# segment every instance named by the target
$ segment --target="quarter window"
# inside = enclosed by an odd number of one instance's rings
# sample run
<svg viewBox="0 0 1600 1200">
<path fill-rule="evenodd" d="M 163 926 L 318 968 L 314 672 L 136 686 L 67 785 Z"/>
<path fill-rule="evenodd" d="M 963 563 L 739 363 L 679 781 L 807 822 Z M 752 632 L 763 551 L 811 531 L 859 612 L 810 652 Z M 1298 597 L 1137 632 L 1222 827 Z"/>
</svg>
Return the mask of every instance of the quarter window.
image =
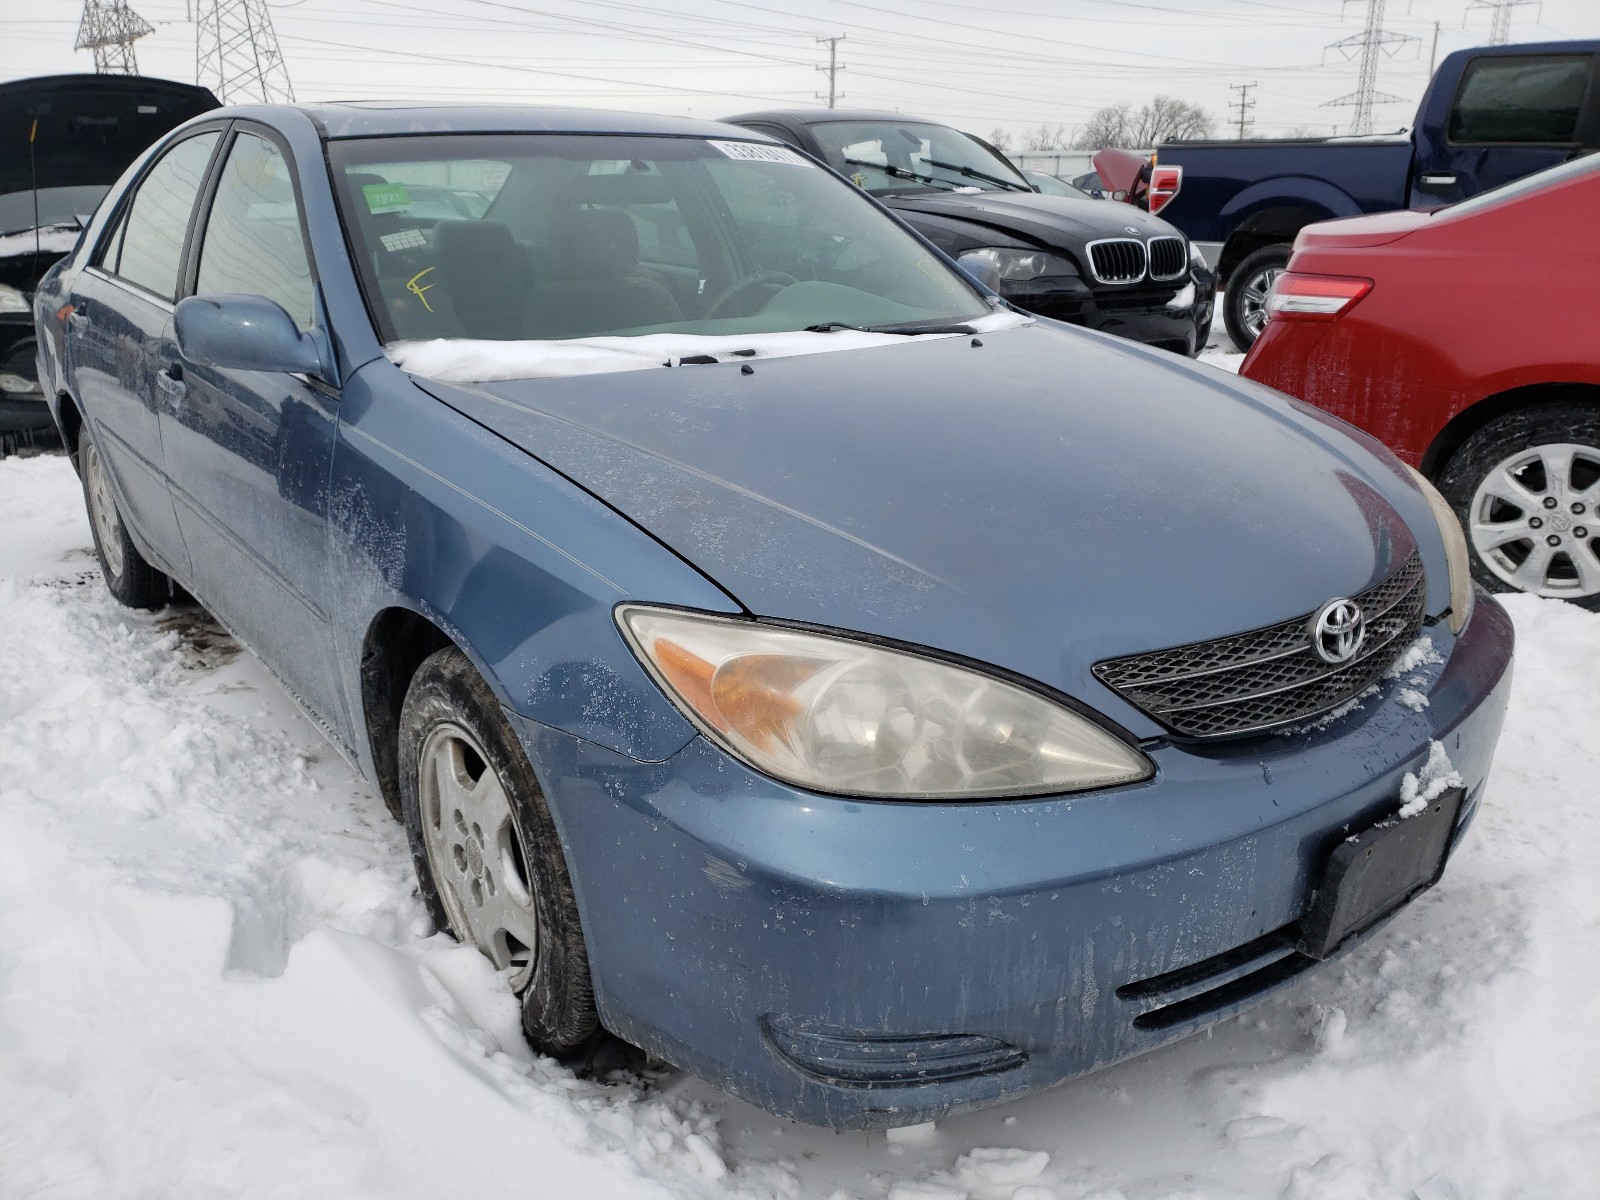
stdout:
<svg viewBox="0 0 1600 1200">
<path fill-rule="evenodd" d="M 1589 55 L 1530 58 L 1480 58 L 1469 65 L 1449 123 L 1448 140 L 1458 143 L 1572 144 L 1576 139 L 1576 127 L 1591 68 Z"/>
<path fill-rule="evenodd" d="M 110 251 L 101 264 L 105 269 L 171 302 L 176 296 L 180 264 L 195 200 L 219 134 L 213 130 L 179 142 L 150 170 L 139 185 L 127 214 L 109 249 L 117 257 L 113 263 Z"/>
<path fill-rule="evenodd" d="M 242 132 L 235 140 L 220 178 L 201 245 L 196 290 L 202 294 L 247 294 L 263 296 L 281 305 L 303 330 L 311 328 L 314 290 L 292 179 L 282 153 L 275 144 L 262 137 Z"/>
</svg>

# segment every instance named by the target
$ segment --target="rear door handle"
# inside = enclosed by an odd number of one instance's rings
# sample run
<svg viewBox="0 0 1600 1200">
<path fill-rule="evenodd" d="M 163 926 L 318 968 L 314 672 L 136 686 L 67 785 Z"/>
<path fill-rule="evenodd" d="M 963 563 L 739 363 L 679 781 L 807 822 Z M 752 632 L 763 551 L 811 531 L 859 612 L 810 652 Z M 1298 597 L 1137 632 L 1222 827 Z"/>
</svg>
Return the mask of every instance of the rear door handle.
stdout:
<svg viewBox="0 0 1600 1200">
<path fill-rule="evenodd" d="M 167 397 L 174 409 L 183 401 L 187 392 L 187 384 L 181 379 L 181 367 L 174 366 L 157 371 L 156 381 L 158 387 Z"/>
<path fill-rule="evenodd" d="M 1457 175 L 1433 175 L 1423 174 L 1420 181 L 1424 186 L 1433 187 L 1447 187 L 1454 186 L 1457 181 Z"/>
</svg>

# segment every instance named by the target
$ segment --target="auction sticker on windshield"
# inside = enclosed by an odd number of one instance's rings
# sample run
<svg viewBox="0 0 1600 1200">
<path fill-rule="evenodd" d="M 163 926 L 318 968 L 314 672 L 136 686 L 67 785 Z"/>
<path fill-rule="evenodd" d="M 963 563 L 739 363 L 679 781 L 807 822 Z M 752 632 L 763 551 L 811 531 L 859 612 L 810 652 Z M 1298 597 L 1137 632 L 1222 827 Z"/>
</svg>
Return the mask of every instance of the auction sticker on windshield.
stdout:
<svg viewBox="0 0 1600 1200">
<path fill-rule="evenodd" d="M 410 205 L 409 195 L 404 185 L 397 183 L 364 184 L 362 191 L 370 213 L 375 215 L 403 210 Z"/>
<path fill-rule="evenodd" d="M 756 161 L 808 166 L 813 164 L 805 157 L 787 147 L 743 142 L 713 141 L 709 143 L 730 158 L 748 161 Z"/>
</svg>

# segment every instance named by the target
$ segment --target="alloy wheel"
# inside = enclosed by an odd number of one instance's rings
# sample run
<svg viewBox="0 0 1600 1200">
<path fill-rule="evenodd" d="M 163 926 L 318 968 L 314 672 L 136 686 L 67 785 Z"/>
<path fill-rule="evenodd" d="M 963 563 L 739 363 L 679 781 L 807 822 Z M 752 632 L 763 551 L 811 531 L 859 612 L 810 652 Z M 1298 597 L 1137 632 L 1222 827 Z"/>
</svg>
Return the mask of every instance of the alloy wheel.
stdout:
<svg viewBox="0 0 1600 1200">
<path fill-rule="evenodd" d="M 1267 267 L 1253 274 L 1242 286 L 1241 305 L 1241 321 L 1253 339 L 1259 337 L 1266 323 L 1268 313 L 1266 305 L 1268 293 L 1274 281 L 1284 270 L 1280 267 Z"/>
<path fill-rule="evenodd" d="M 476 737 L 458 724 L 443 723 L 433 730 L 421 748 L 418 775 L 423 838 L 432 873 L 456 938 L 476 945 L 500 970 L 512 970 L 511 989 L 519 993 L 531 978 L 538 951 L 537 904 L 509 794 Z"/>
<path fill-rule="evenodd" d="M 1600 502 L 1600 448 L 1568 443 L 1531 446 L 1499 461 L 1479 483 L 1469 509 L 1468 531 L 1475 550 L 1487 568 L 1511 587 L 1542 596 L 1578 600 L 1600 595 L 1600 518 L 1595 511 Z"/>
<path fill-rule="evenodd" d="M 86 492 L 89 502 L 90 515 L 106 566 L 112 576 L 122 576 L 124 568 L 123 537 L 121 521 L 103 462 L 94 445 L 90 443 L 85 445 L 84 468 L 88 485 Z"/>
</svg>

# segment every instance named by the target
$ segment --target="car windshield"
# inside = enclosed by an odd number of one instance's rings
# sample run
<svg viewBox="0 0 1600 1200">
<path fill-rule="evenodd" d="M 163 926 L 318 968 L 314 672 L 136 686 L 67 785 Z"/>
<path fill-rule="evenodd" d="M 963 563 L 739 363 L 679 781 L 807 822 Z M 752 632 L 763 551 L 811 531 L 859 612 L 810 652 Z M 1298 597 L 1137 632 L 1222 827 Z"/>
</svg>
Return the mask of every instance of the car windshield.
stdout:
<svg viewBox="0 0 1600 1200">
<path fill-rule="evenodd" d="M 971 137 L 951 128 L 922 122 L 886 120 L 827 121 L 810 126 L 829 165 L 873 194 L 913 190 L 971 188 L 987 191 L 1034 191 L 1011 165 Z"/>
<path fill-rule="evenodd" d="M 804 156 L 786 148 L 751 142 L 649 136 L 464 134 L 336 141 L 328 145 L 342 213 L 371 308 L 387 341 L 444 338 L 543 340 L 654 334 L 737 335 L 845 327 L 904 332 L 967 321 L 994 311 L 968 281 L 886 215 Z"/>
<path fill-rule="evenodd" d="M 0 195 L 0 234 L 8 233 L 61 224 L 75 224 L 78 217 L 92 214 L 109 188 L 108 183 L 76 186 L 46 187 L 38 190 L 37 220 L 35 220 L 35 198 L 32 190 L 12 192 Z"/>
</svg>

